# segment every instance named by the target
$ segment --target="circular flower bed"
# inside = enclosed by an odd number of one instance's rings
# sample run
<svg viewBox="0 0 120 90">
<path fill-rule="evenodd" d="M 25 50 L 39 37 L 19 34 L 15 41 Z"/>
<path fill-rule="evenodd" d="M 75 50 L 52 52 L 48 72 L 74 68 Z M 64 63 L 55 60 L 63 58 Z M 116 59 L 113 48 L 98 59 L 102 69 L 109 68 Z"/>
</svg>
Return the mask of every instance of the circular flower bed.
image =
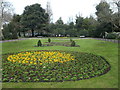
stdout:
<svg viewBox="0 0 120 90">
<path fill-rule="evenodd" d="M 3 55 L 3 65 L 2 70 L 3 74 L 2 79 L 3 82 L 43 82 L 62 81 L 73 81 L 77 80 L 88 79 L 94 77 L 96 77 L 102 75 L 106 73 L 110 70 L 110 66 L 109 64 L 103 57 L 88 53 L 75 52 L 65 51 L 54 51 L 43 50 L 39 51 L 30 51 L 22 52 L 14 54 L 9 54 Z"/>
</svg>

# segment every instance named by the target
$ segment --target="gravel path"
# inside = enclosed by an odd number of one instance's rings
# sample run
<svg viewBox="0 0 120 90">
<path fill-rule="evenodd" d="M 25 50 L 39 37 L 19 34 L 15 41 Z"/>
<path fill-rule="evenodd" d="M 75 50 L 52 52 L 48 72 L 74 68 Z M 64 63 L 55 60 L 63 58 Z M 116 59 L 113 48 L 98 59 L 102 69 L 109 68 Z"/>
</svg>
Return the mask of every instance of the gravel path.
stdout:
<svg viewBox="0 0 120 90">
<path fill-rule="evenodd" d="M 115 43 L 120 43 L 120 40 L 110 39 L 97 38 L 92 38 L 95 39 L 100 40 L 107 41 Z"/>
<path fill-rule="evenodd" d="M 44 38 L 39 38 L 35 37 L 37 38 L 23 38 L 10 40 L 6 40 L 0 41 L 0 43 L 9 42 L 22 40 L 33 39 L 47 39 L 43 37 Z M 56 40 L 70 40 L 67 38 L 53 38 Z M 75 39 L 92 39 L 90 38 L 72 38 Z"/>
<path fill-rule="evenodd" d="M 115 43 L 120 43 L 120 40 L 109 39 L 97 38 L 78 38 L 79 39 L 95 39 L 100 40 L 107 41 Z M 7 40 L 0 41 L 0 43 L 9 42 L 22 40 L 33 39 L 46 39 L 44 38 L 21 38 L 19 39 Z M 57 38 L 54 40 L 68 40 L 68 38 Z M 77 38 L 73 38 L 73 39 L 77 39 Z"/>
<path fill-rule="evenodd" d="M 17 41 L 22 40 L 26 40 L 30 38 L 21 38 L 19 39 L 7 40 L 0 41 L 0 43 L 7 42 Z"/>
</svg>

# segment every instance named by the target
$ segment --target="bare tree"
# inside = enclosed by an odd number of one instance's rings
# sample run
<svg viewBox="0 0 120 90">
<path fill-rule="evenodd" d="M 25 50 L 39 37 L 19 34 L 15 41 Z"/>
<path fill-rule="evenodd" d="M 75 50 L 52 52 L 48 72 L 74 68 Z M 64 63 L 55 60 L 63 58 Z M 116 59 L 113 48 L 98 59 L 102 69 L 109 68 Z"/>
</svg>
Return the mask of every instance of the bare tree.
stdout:
<svg viewBox="0 0 120 90">
<path fill-rule="evenodd" d="M 2 6 L 1 4 L 2 8 L 1 6 L 2 10 L 2 13 L 3 23 L 8 22 L 10 22 L 14 13 L 13 11 L 14 11 L 12 4 L 9 2 L 2 1 Z"/>
<path fill-rule="evenodd" d="M 53 16 L 52 10 L 50 4 L 50 2 L 48 0 L 46 7 L 46 12 L 48 13 L 49 17 L 49 23 L 52 22 L 53 18 L 52 16 Z"/>
<path fill-rule="evenodd" d="M 10 22 L 12 18 L 14 9 L 13 8 L 12 4 L 9 2 L 4 1 L 6 0 L 0 0 L 0 39 L 4 38 L 3 37 L 2 31 L 3 27 L 3 24 Z"/>
</svg>

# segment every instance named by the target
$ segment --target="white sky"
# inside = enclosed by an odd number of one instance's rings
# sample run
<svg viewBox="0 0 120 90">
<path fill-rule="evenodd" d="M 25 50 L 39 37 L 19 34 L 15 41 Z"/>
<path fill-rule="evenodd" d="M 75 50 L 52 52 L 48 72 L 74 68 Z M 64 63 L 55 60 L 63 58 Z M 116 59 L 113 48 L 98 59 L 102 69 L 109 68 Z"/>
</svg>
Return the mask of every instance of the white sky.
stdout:
<svg viewBox="0 0 120 90">
<path fill-rule="evenodd" d="M 83 16 L 84 17 L 89 17 L 90 15 L 95 16 L 96 9 L 95 8 L 98 3 L 99 5 L 100 0 L 6 0 L 10 2 L 11 2 L 13 6 L 15 9 L 15 13 L 18 14 L 22 14 L 25 6 L 37 3 L 41 4 L 42 8 L 46 9 L 46 5 L 47 1 L 50 1 L 52 11 L 53 15 L 53 22 L 54 22 L 60 18 L 58 17 L 62 17 L 62 19 L 64 22 L 64 24 L 65 22 L 66 24 L 69 19 L 69 17 L 72 17 L 74 21 L 76 14 L 78 15 L 79 14 Z"/>
</svg>

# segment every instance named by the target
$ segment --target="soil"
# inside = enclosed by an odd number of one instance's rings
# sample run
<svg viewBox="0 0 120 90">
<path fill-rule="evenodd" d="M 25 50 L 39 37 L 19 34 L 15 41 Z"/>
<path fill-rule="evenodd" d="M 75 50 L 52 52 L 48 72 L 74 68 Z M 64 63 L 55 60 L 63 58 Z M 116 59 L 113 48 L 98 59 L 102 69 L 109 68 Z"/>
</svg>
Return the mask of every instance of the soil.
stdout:
<svg viewBox="0 0 120 90">
<path fill-rule="evenodd" d="M 48 43 L 50 42 L 45 42 L 46 44 L 46 46 L 62 46 L 71 47 L 71 42 L 52 42 Z M 81 47 L 79 45 L 75 45 L 74 47 Z"/>
</svg>

